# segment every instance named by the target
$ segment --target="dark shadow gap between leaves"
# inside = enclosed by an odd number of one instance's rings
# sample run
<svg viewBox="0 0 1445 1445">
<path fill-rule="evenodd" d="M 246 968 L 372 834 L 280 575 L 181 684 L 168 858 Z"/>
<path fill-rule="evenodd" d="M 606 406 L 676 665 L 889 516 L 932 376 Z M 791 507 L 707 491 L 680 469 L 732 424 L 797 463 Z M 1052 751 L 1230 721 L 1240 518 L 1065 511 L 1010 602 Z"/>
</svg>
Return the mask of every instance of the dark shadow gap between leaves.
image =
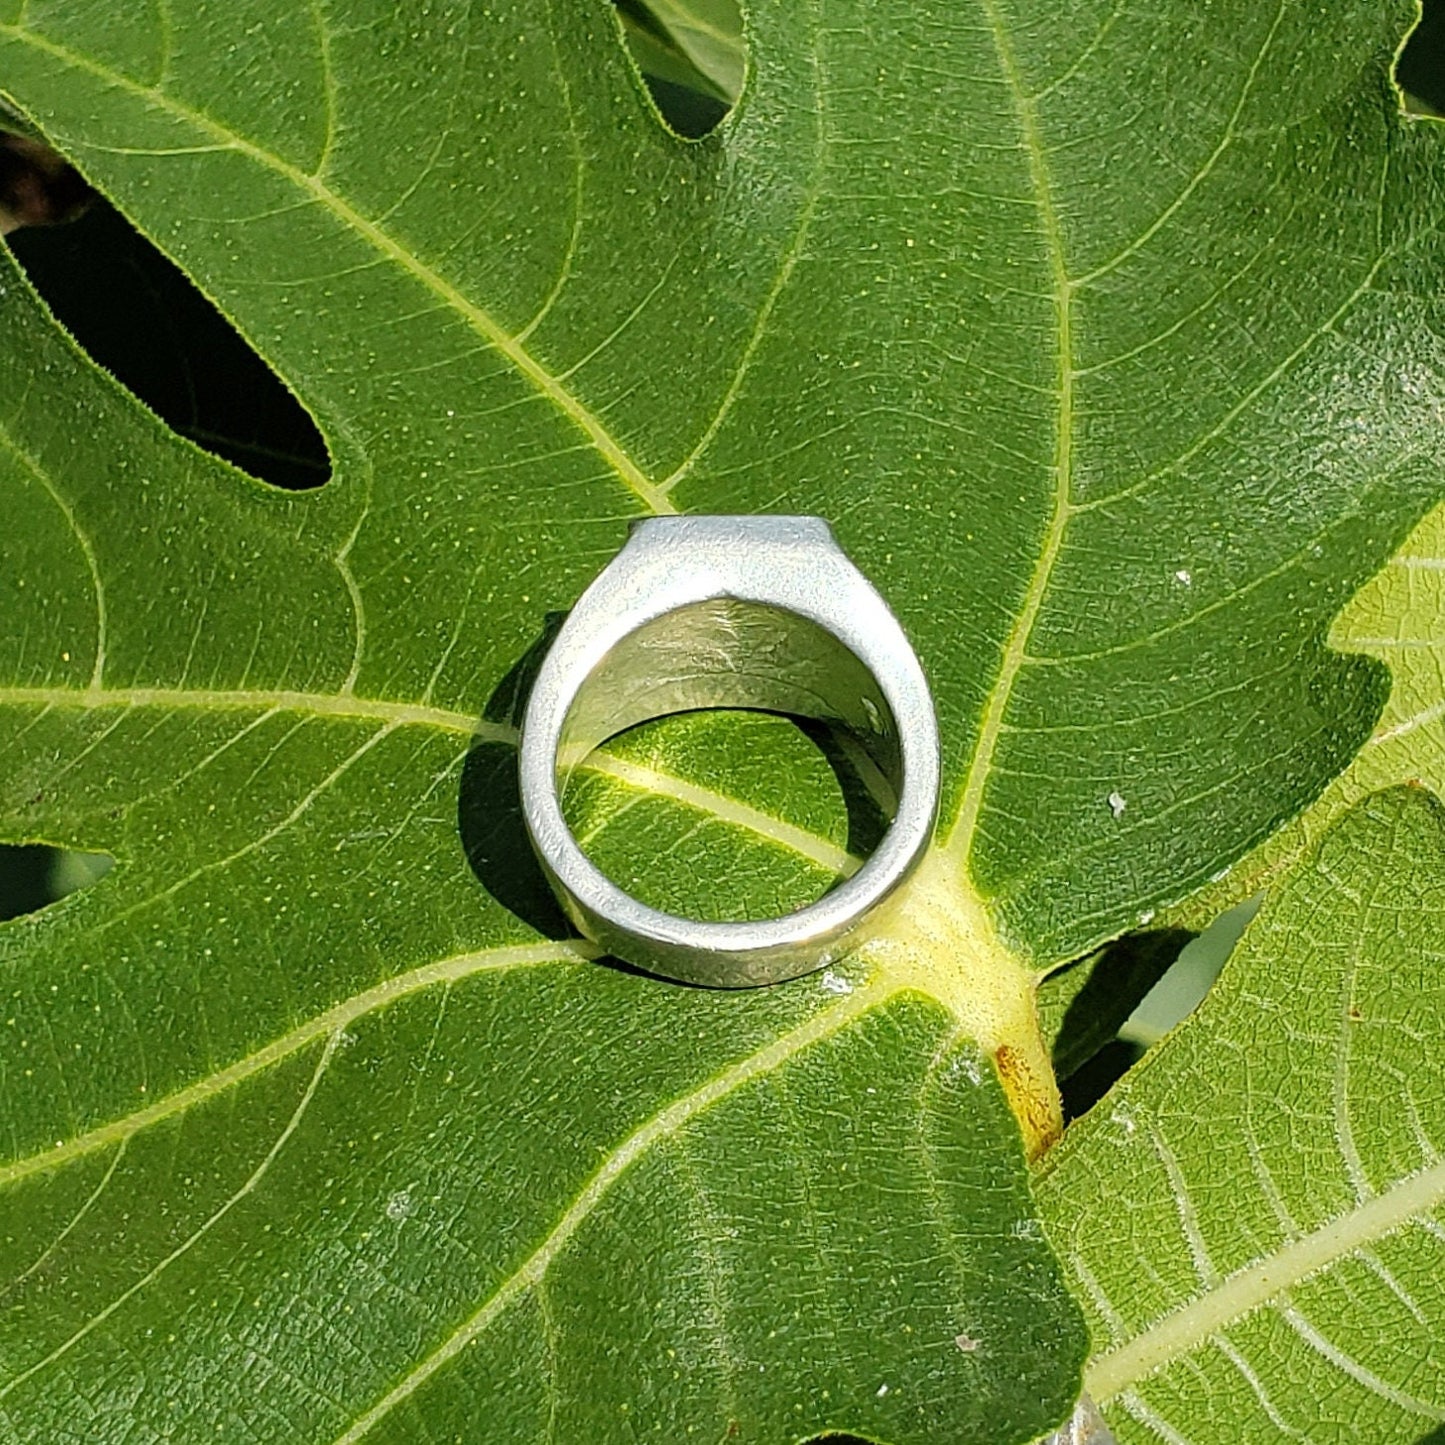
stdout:
<svg viewBox="0 0 1445 1445">
<path fill-rule="evenodd" d="M 626 43 L 656 106 L 667 126 L 685 139 L 701 139 L 715 129 L 730 112 L 738 97 L 746 64 L 746 48 L 741 12 L 734 0 L 702 0 L 691 19 L 649 0 L 615 0 Z"/>
<path fill-rule="evenodd" d="M 1197 936 L 1179 929 L 1127 935 L 1045 984 L 1070 991 L 1068 1004 L 1054 1033 L 1052 1051 L 1067 1123 L 1089 1111 L 1170 1031 L 1194 1013 L 1213 988 L 1261 901 L 1257 897 L 1224 912 Z"/>
<path fill-rule="evenodd" d="M 331 459 L 313 418 L 270 368 L 183 272 L 103 200 L 94 200 L 82 215 L 58 225 L 24 226 L 5 238 L 28 279 L 79 347 L 181 436 L 262 481 L 288 491 L 316 489 L 331 477 Z"/>
<path fill-rule="evenodd" d="M 1138 1006 L 1175 964 L 1195 935 L 1185 930 L 1169 929 L 1129 934 L 1113 942 L 1049 982 L 1046 987 L 1068 991 L 1068 1002 L 1054 1032 L 1050 1051 L 1056 1076 L 1061 1082 L 1070 1078 L 1113 1040 Z"/>
<path fill-rule="evenodd" d="M 0 130 L 0 234 L 7 234 L 22 227 L 51 225 L 75 218 L 94 200 L 94 192 L 78 173 L 52 149 L 33 136 Z M 0 112 L 0 121 L 9 121 L 9 117 Z"/>
<path fill-rule="evenodd" d="M 1437 114 L 1445 114 L 1445 0 L 1423 0 L 1421 18 L 1406 39 L 1396 59 L 1395 80 L 1411 102 L 1423 102 L 1426 111 Z"/>
<path fill-rule="evenodd" d="M 1139 1002 L 1120 1028 L 1120 1036 L 1148 1049 L 1195 1012 L 1213 988 L 1247 926 L 1259 909 L 1262 898 L 1253 898 L 1220 914 L 1205 930 L 1186 944 L 1170 968 Z"/>
<path fill-rule="evenodd" d="M 87 853 L 35 844 L 0 844 L 0 922 L 35 914 L 99 880 L 112 868 L 114 860 L 108 855 Z"/>
<path fill-rule="evenodd" d="M 1142 1060 L 1147 1051 L 1142 1045 L 1115 1038 L 1093 1053 L 1086 1062 L 1059 1084 L 1066 1126 L 1081 1117 L 1101 1101 L 1129 1070 Z"/>
</svg>

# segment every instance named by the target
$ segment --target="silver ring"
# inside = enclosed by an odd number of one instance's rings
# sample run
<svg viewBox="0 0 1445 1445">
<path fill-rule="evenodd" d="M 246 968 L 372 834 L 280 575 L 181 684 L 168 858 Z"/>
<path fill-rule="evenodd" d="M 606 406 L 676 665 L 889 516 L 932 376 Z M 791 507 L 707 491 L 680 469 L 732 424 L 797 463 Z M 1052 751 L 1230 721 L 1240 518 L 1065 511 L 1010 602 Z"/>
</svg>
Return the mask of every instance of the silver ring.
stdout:
<svg viewBox="0 0 1445 1445">
<path fill-rule="evenodd" d="M 540 668 L 525 711 L 520 748 L 520 786 L 525 821 L 537 855 L 563 906 L 580 930 L 618 958 L 674 980 L 717 987 L 746 987 L 779 982 L 824 966 L 849 951 L 866 919 L 907 879 L 930 841 L 938 802 L 940 768 L 937 726 L 926 679 L 906 636 L 878 592 L 843 552 L 819 517 L 675 516 L 640 521 L 619 553 L 586 590 L 560 630 Z M 812 904 L 782 917 L 743 922 L 704 922 L 653 909 L 625 893 L 587 858 L 567 827 L 559 802 L 563 779 L 591 752 L 616 734 L 650 719 L 701 708 L 759 708 L 820 719 L 855 736 L 897 797 L 893 820 L 878 847 L 857 872 Z"/>
</svg>

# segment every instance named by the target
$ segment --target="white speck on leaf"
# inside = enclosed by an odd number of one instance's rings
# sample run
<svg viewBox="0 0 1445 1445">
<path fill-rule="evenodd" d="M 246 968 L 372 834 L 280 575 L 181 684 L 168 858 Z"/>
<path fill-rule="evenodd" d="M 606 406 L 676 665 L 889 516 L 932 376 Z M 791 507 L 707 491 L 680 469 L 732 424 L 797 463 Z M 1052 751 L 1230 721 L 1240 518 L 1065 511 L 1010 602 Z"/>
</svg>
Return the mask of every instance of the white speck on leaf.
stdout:
<svg viewBox="0 0 1445 1445">
<path fill-rule="evenodd" d="M 979 1340 L 965 1333 L 960 1333 L 953 1338 L 956 1346 L 962 1353 L 971 1353 L 977 1350 L 981 1344 Z"/>
<path fill-rule="evenodd" d="M 854 986 L 845 978 L 831 969 L 825 969 L 821 975 L 820 986 L 825 992 L 841 995 L 851 994 Z"/>
<path fill-rule="evenodd" d="M 1411 397 L 1420 397 L 1428 390 L 1428 376 L 1419 368 L 1405 368 L 1399 375 L 1399 382 L 1402 392 Z"/>
<path fill-rule="evenodd" d="M 964 1052 L 958 1056 L 952 1068 L 952 1072 L 963 1074 L 971 1084 L 976 1085 L 980 1084 L 982 1080 L 982 1073 L 978 1058 L 971 1053 Z"/>
<path fill-rule="evenodd" d="M 388 1218 L 394 1221 L 400 1221 L 409 1217 L 413 1211 L 413 1204 L 411 1196 L 408 1190 L 403 1189 L 393 1194 L 387 1202 L 385 1211 Z"/>
<path fill-rule="evenodd" d="M 882 1383 L 879 1387 L 876 1393 L 877 1397 L 881 1399 L 889 1393 L 890 1386 L 886 1383 Z"/>
<path fill-rule="evenodd" d="M 1186 587 L 1192 585 L 1192 573 L 1187 569 L 1181 568 L 1174 573 L 1175 580 Z"/>
<path fill-rule="evenodd" d="M 1116 790 L 1108 795 L 1107 802 L 1114 818 L 1120 818 L 1124 813 L 1127 806 L 1124 796 Z"/>
</svg>

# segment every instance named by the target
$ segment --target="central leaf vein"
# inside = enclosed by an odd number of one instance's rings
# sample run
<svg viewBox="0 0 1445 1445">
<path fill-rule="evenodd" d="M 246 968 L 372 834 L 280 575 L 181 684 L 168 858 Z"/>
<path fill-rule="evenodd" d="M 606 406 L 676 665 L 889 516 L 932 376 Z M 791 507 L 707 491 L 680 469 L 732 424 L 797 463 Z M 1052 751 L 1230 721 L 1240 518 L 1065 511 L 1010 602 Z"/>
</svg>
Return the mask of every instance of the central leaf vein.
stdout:
<svg viewBox="0 0 1445 1445">
<path fill-rule="evenodd" d="M 1038 557 L 1020 608 L 1004 646 L 997 677 L 989 694 L 954 823 L 945 844 L 956 862 L 966 861 L 976 833 L 984 795 L 1014 684 L 1024 663 L 1029 639 L 1062 547 L 1069 516 L 1072 485 L 1073 408 L 1075 371 L 1072 330 L 1072 283 L 1068 274 L 1062 227 L 1053 198 L 1053 186 L 1035 103 L 1027 92 L 997 0 L 980 0 L 994 41 L 1003 75 L 1012 97 L 1038 213 L 1054 303 L 1058 385 L 1051 510 Z"/>
</svg>

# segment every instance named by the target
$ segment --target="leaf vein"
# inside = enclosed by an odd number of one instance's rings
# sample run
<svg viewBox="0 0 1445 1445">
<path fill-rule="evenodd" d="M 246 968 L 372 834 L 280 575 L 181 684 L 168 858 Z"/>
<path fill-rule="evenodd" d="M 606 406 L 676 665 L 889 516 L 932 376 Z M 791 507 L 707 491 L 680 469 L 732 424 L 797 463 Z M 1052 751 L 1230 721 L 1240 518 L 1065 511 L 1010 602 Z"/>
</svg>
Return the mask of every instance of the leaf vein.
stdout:
<svg viewBox="0 0 1445 1445">
<path fill-rule="evenodd" d="M 276 153 L 234 131 L 208 115 L 42 35 L 14 24 L 0 26 L 0 31 L 64 64 L 88 73 L 109 86 L 128 93 L 223 142 L 312 196 L 342 223 L 431 292 L 505 358 L 527 383 L 585 435 L 622 483 L 655 515 L 677 511 L 601 420 L 484 308 L 476 304 L 374 221 L 365 216 L 317 176 L 307 174 Z"/>
<path fill-rule="evenodd" d="M 293 1055 L 323 1036 L 342 1033 L 351 1023 L 376 1010 L 431 987 L 449 985 L 479 973 L 562 963 L 574 964 L 592 957 L 592 949 L 580 941 L 500 946 L 460 954 L 426 964 L 360 992 L 336 1004 L 249 1055 L 137 1111 L 91 1129 L 49 1149 L 0 1165 L 0 1190 L 30 1176 L 60 1167 L 95 1150 L 125 1141 L 148 1128 L 183 1114 Z"/>
<path fill-rule="evenodd" d="M 321 1051 L 316 1068 L 295 1109 L 283 1129 L 246 1181 L 188 1237 L 141 1278 L 88 1320 L 42 1359 L 9 1381 L 0 1391 L 1 1401 L 22 1384 L 58 1361 L 140 1292 L 150 1286 L 167 1268 L 191 1249 L 238 1204 L 258 1186 L 301 1122 L 313 1099 L 336 1046 L 337 1035 L 333 1034 Z"/>
<path fill-rule="evenodd" d="M 57 487 L 47 471 L 36 459 L 20 448 L 10 436 L 0 430 L 0 443 L 35 479 L 52 499 L 73 535 L 88 569 L 93 592 L 96 617 L 96 636 L 93 667 L 89 685 L 94 690 L 102 686 L 106 654 L 107 626 L 107 607 L 105 590 L 93 542 L 87 532 L 82 528 L 71 504 Z"/>
<path fill-rule="evenodd" d="M 859 991 L 737 1063 L 652 1116 L 611 1152 L 544 1240 L 521 1265 L 502 1281 L 477 1311 L 387 1393 L 337 1436 L 332 1445 L 354 1445 L 391 1411 L 406 1400 L 541 1279 L 577 1231 L 636 1161 L 736 1090 L 782 1065 L 799 1052 L 832 1036 L 887 996 L 887 989 L 881 986 Z"/>
<path fill-rule="evenodd" d="M 1381 1378 L 1328 1339 L 1292 1303 L 1282 1303 L 1275 1308 L 1294 1333 L 1313 1350 L 1375 1395 L 1405 1411 L 1432 1420 L 1445 1420 L 1445 1411 L 1418 1399 Z"/>
<path fill-rule="evenodd" d="M 1072 475 L 1074 361 L 1072 331 L 1072 285 L 1068 274 L 1062 228 L 1053 199 L 1053 185 L 1036 111 L 1027 94 L 997 0 L 980 0 L 1013 102 L 1030 173 L 1053 290 L 1059 387 L 1054 448 L 1052 505 L 1039 554 L 1018 613 L 1004 645 L 997 676 L 987 700 L 954 822 L 944 845 L 956 859 L 966 859 L 973 840 L 994 754 L 1001 736 L 1001 726 L 1063 542 L 1070 514 Z"/>
<path fill-rule="evenodd" d="M 1193 1349 L 1230 1323 L 1281 1297 L 1290 1287 L 1337 1264 L 1361 1246 L 1401 1230 L 1445 1201 L 1445 1163 L 1439 1163 L 1409 1176 L 1311 1232 L 1288 1243 L 1225 1278 L 1186 1305 L 1158 1319 L 1126 1343 L 1098 1357 L 1089 1368 L 1086 1385 L 1096 1400 L 1117 1397 L 1136 1381 Z"/>
<path fill-rule="evenodd" d="M 689 453 L 659 485 L 659 490 L 666 496 L 692 472 L 701 458 L 711 447 L 738 399 L 775 307 L 786 290 L 803 252 L 822 193 L 824 158 L 825 93 L 819 79 L 817 55 L 810 53 L 814 116 L 812 172 L 794 230 L 777 272 L 758 312 L 729 384 L 708 424 Z"/>
<path fill-rule="evenodd" d="M 1215 148 L 1174 199 L 1145 230 L 1112 258 L 1077 280 L 1079 287 L 1087 286 L 1106 275 L 1139 251 L 1169 223 L 1211 173 L 1237 138 L 1239 121 L 1249 100 L 1262 67 L 1285 15 L 1286 4 L 1280 3 L 1258 51 L 1247 73 L 1240 95 Z"/>
</svg>

